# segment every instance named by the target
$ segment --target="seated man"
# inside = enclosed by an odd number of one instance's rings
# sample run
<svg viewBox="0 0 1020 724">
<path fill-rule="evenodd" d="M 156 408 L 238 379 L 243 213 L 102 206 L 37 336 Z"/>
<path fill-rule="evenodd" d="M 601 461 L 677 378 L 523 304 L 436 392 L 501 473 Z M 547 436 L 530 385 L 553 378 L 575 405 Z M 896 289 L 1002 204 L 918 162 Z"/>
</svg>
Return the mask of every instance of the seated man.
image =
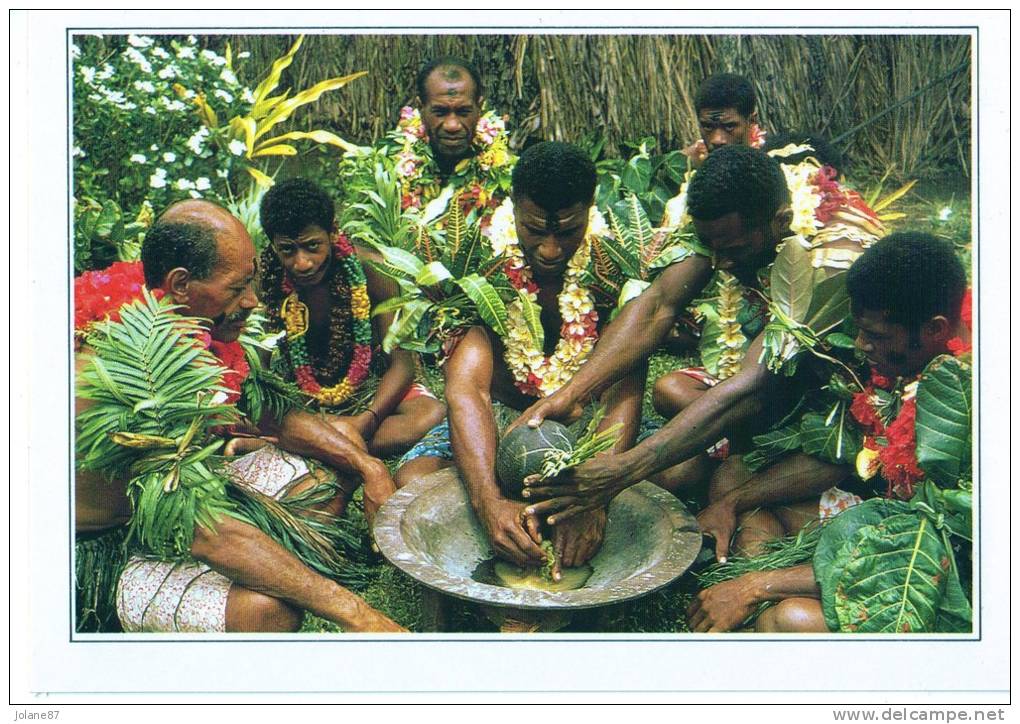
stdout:
<svg viewBox="0 0 1020 724">
<path fill-rule="evenodd" d="M 394 314 L 376 315 L 374 328 L 370 320 L 369 301 L 373 306 L 397 294 L 396 284 L 361 262 L 370 252 L 353 244 L 336 228 L 333 202 L 323 190 L 306 179 L 290 179 L 271 188 L 261 202 L 261 224 L 272 245 L 264 250 L 260 258 L 261 296 L 268 311 L 270 328 L 285 331 L 280 346 L 284 376 L 317 401 L 321 408 L 348 416 L 327 418 L 353 441 L 366 444 L 370 454 L 385 458 L 405 452 L 445 416 L 445 408 L 423 385 L 415 384 L 415 361 L 412 352 L 395 349 L 379 380 L 369 377 L 374 348 L 378 347 Z M 375 381 L 378 385 L 371 397 L 357 394 Z M 380 361 L 381 352 L 376 349 L 375 359 Z"/>
<path fill-rule="evenodd" d="M 557 498 L 528 507 L 534 513 L 562 512 L 551 516 L 552 524 L 595 506 L 601 506 L 629 485 L 666 471 L 666 487 L 702 482 L 710 470 L 701 453 L 725 436 L 738 448 L 767 427 L 768 416 L 784 413 L 782 397 L 791 393 L 789 380 L 781 371 L 791 360 L 763 347 L 768 333 L 763 320 L 748 314 L 747 298 L 770 301 L 762 282 L 782 240 L 804 250 L 799 272 L 815 280 L 839 273 L 876 237 L 841 222 L 820 231 L 809 241 L 791 231 L 792 210 L 785 177 L 778 163 L 761 151 L 742 146 L 727 146 L 712 153 L 690 183 L 690 207 L 699 241 L 712 252 L 714 268 L 721 273 L 718 296 L 711 310 L 717 332 L 708 341 L 715 346 L 711 376 L 696 380 L 675 372 L 655 384 L 662 410 L 675 413 L 664 428 L 623 454 L 599 457 L 570 471 L 562 484 L 532 490 L 533 495 Z M 579 403 L 643 361 L 658 346 L 690 299 L 690 289 L 672 287 L 668 269 L 639 297 L 628 304 L 610 325 L 588 363 L 560 391 L 533 406 L 521 419 L 535 426 L 545 418 L 566 419 Z M 711 486 L 727 490 L 746 481 L 748 474 L 738 456 L 732 455 L 716 470 Z"/>
<path fill-rule="evenodd" d="M 726 145 L 734 144 L 760 148 L 764 144 L 765 133 L 760 129 L 756 107 L 756 95 L 750 80 L 742 76 L 730 73 L 718 73 L 707 78 L 702 83 L 695 98 L 695 109 L 702 138 L 683 150 L 696 168 L 701 166 L 708 154 Z"/>
<path fill-rule="evenodd" d="M 415 106 L 401 108 L 399 125 L 377 144 L 376 151 L 386 156 L 394 168 L 400 185 L 401 207 L 423 209 L 425 218 L 436 219 L 443 214 L 451 198 L 459 191 L 462 210 L 470 223 L 481 222 L 484 230 L 493 212 L 506 196 L 515 157 L 510 153 L 504 119 L 490 111 L 485 111 L 481 76 L 471 63 L 461 58 L 447 56 L 434 59 L 423 67 L 416 78 L 417 94 Z M 368 154 L 362 159 L 354 159 L 342 166 L 359 180 L 348 185 L 352 188 L 371 184 L 376 157 Z"/>
<path fill-rule="evenodd" d="M 891 430 L 899 420 L 881 422 L 870 401 L 875 387 L 890 387 L 905 397 L 912 396 L 912 383 L 935 357 L 969 350 L 968 313 L 960 307 L 965 297 L 965 272 L 951 245 L 916 231 L 891 234 L 867 250 L 852 266 L 846 278 L 854 322 L 858 330 L 857 348 L 867 359 L 873 371 L 869 387 L 856 395 L 851 410 L 862 433 L 875 435 L 875 421 Z M 749 573 L 703 590 L 690 607 L 691 625 L 694 631 L 726 631 L 740 626 L 765 601 L 782 601 L 759 616 L 755 629 L 766 632 L 827 632 L 811 564 L 786 569 Z M 723 555 L 741 512 L 768 505 L 761 515 L 778 515 L 776 526 L 782 535 L 797 532 L 803 522 L 776 507 L 801 508 L 804 519 L 818 515 L 821 494 L 834 482 L 855 476 L 850 465 L 834 465 L 800 453 L 768 468 L 714 502 L 698 517 L 705 533 L 716 537 L 718 550 Z M 921 474 L 915 462 L 897 471 L 881 464 L 886 443 L 874 442 L 881 469 L 879 493 L 908 500 Z M 857 474 L 874 473 L 862 464 Z M 861 451 L 864 459 L 872 457 L 867 446 Z M 774 472 L 782 467 L 791 474 Z M 905 424 L 914 425 L 912 416 Z"/>
<path fill-rule="evenodd" d="M 118 611 L 125 631 L 296 631 L 303 611 L 309 611 L 353 631 L 398 631 L 402 628 L 336 582 L 313 571 L 283 545 L 250 520 L 227 491 L 216 492 L 216 478 L 206 478 L 208 485 L 182 479 L 190 434 L 182 438 L 172 473 L 155 489 L 139 476 L 126 479 L 109 455 L 96 457 L 96 444 L 112 444 L 106 435 L 95 438 L 95 414 L 109 408 L 96 384 L 108 376 L 89 343 L 89 327 L 119 313 L 120 306 L 141 296 L 140 284 L 98 274 L 94 288 L 76 295 L 76 331 L 85 337 L 75 363 L 78 370 L 76 516 L 78 529 L 97 531 L 128 523 L 130 541 L 149 556 L 170 553 L 176 560 L 132 559 L 119 580 Z M 364 482 L 366 506 L 375 508 L 395 489 L 385 466 L 314 415 L 292 407 L 274 416 L 267 405 L 253 403 L 245 386 L 252 370 L 237 340 L 258 300 L 252 289 L 256 270 L 254 246 L 243 225 L 226 210 L 207 201 L 189 200 L 172 205 L 147 233 L 142 250 L 145 282 L 154 293 L 170 299 L 187 315 L 199 318 L 207 325 L 210 348 L 229 371 L 209 385 L 219 391 L 211 404 L 232 405 L 235 398 L 249 410 L 260 408 L 267 413 L 256 421 L 290 455 L 270 454 L 269 447 L 242 458 L 223 472 L 254 501 L 301 494 L 315 488 L 322 474 L 295 455 L 306 456 Z M 122 414 L 116 426 L 161 403 L 158 397 Z M 322 513 L 339 514 L 337 499 L 323 501 Z M 135 436 L 135 447 L 150 445 L 151 436 Z M 303 541 L 290 535 L 288 545 L 300 549 Z M 112 428 L 130 441 L 135 431 Z M 283 508 L 265 503 L 258 510 Z M 152 380 L 160 363 L 153 362 Z M 286 530 L 298 530 L 298 520 Z M 91 448 L 82 448 L 91 435 Z"/>
<path fill-rule="evenodd" d="M 472 504 L 498 555 L 522 566 L 545 561 L 539 524 L 523 515 L 525 504 L 502 496 L 493 470 L 500 426 L 492 413 L 494 402 L 519 411 L 536 398 L 553 391 L 583 365 L 594 344 L 601 315 L 594 307 L 593 296 L 581 281 L 589 262 L 591 223 L 596 177 L 593 163 L 580 149 L 564 143 L 544 142 L 527 149 L 514 169 L 512 193 L 512 219 L 493 219 L 492 247 L 509 259 L 505 267 L 512 286 L 528 292 L 540 308 L 544 340 L 543 349 L 532 348 L 519 301 L 508 305 L 510 333 L 503 339 L 482 326 L 471 327 L 459 338 L 444 363 L 449 424 L 431 433 L 405 457 L 406 462 L 395 474 L 400 486 L 431 472 L 456 463 Z M 554 531 L 553 542 L 561 566 L 581 565 L 598 551 L 606 519 L 604 506 L 594 506 L 591 512 Z M 602 428 L 623 422 L 623 431 L 615 449 L 620 451 L 633 443 L 639 422 L 643 380 L 643 367 L 628 376 L 602 396 L 607 409 Z"/>
</svg>

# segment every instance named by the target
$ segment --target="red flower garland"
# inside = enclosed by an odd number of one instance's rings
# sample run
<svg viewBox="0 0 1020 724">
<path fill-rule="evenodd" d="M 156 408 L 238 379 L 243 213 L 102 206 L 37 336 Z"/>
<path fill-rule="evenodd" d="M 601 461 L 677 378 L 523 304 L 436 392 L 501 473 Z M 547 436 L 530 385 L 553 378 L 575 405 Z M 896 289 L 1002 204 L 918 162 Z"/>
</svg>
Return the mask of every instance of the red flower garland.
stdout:
<svg viewBox="0 0 1020 724">
<path fill-rule="evenodd" d="M 845 207 L 853 208 L 877 220 L 877 215 L 857 192 L 846 189 L 840 185 L 836 179 L 838 172 L 832 166 L 822 166 L 810 179 L 810 183 L 816 187 L 821 200 L 815 211 L 815 215 L 819 222 L 827 224 L 836 212 Z"/>
</svg>

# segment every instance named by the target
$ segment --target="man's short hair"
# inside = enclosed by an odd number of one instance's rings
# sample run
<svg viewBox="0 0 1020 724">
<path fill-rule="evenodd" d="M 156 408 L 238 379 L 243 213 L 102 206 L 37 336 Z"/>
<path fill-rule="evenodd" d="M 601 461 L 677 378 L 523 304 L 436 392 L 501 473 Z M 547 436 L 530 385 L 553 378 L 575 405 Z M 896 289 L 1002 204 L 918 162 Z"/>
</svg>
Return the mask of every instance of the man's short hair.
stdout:
<svg viewBox="0 0 1020 724">
<path fill-rule="evenodd" d="M 695 107 L 696 113 L 700 113 L 704 108 L 715 109 L 734 108 L 742 116 L 747 119 L 756 108 L 756 96 L 751 82 L 745 77 L 729 73 L 719 73 L 708 77 L 702 82 L 695 99 Z"/>
<path fill-rule="evenodd" d="M 715 220 L 734 212 L 739 213 L 746 226 L 769 221 L 790 198 L 785 176 L 778 162 L 758 149 L 737 145 L 726 145 L 712 152 L 692 178 L 688 190 L 688 210 L 692 218 L 703 221 Z"/>
<path fill-rule="evenodd" d="M 846 173 L 847 165 L 841 153 L 821 135 L 801 130 L 797 130 L 768 135 L 764 149 L 767 152 L 782 148 L 790 144 L 811 146 L 813 150 L 800 152 L 787 156 L 775 157 L 780 163 L 791 164 L 797 164 L 809 157 L 815 157 L 821 164 L 833 167 L 838 173 L 842 174 Z"/>
<path fill-rule="evenodd" d="M 576 146 L 563 142 L 546 141 L 531 146 L 522 153 L 512 173 L 512 193 L 514 197 L 526 197 L 547 212 L 554 212 L 581 202 L 589 205 L 594 197 L 596 182 L 596 172 L 594 164 L 586 153 Z"/>
<path fill-rule="evenodd" d="M 268 239 L 272 242 L 276 234 L 295 239 L 309 225 L 316 225 L 328 233 L 332 230 L 335 220 L 335 208 L 332 198 L 319 186 L 306 178 L 292 178 L 275 185 L 267 191 L 260 204 L 260 223 Z"/>
<path fill-rule="evenodd" d="M 856 312 L 864 310 L 887 313 L 888 321 L 905 326 L 912 334 L 934 316 L 944 316 L 953 323 L 959 322 L 962 301 L 966 286 L 965 270 L 951 243 L 919 231 L 903 231 L 888 235 L 866 250 L 849 269 L 846 282 L 852 309 Z"/>
<path fill-rule="evenodd" d="M 151 289 L 161 287 L 169 271 L 178 267 L 186 268 L 193 279 L 206 280 L 211 274 L 218 260 L 216 234 L 213 227 L 193 222 L 165 222 L 157 221 L 148 231 L 142 243 L 141 258 L 146 285 Z"/>
<path fill-rule="evenodd" d="M 419 98 L 423 104 L 427 101 L 427 80 L 434 70 L 445 68 L 456 68 L 461 69 L 468 73 L 474 83 L 475 89 L 475 102 L 483 96 L 483 87 L 480 75 L 474 65 L 465 59 L 457 56 L 443 56 L 430 61 L 423 66 L 416 77 L 416 85 Z"/>
</svg>

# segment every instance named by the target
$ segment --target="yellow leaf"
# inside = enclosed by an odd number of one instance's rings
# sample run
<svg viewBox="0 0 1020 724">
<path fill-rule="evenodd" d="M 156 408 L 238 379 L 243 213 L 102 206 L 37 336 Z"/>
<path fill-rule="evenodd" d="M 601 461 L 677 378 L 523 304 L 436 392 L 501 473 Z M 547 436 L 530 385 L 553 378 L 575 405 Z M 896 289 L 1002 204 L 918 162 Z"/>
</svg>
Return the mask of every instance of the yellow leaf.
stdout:
<svg viewBox="0 0 1020 724">
<path fill-rule="evenodd" d="M 256 131 L 256 120 L 250 116 L 236 116 L 230 120 L 229 127 L 233 137 L 243 140 L 247 148 L 246 156 L 250 158 L 254 149 L 254 135 Z"/>
<path fill-rule="evenodd" d="M 265 99 L 254 105 L 251 114 L 256 120 L 264 118 L 277 105 L 289 97 L 290 89 L 287 89 L 283 94 Z"/>
<path fill-rule="evenodd" d="M 315 141 L 316 143 L 334 145 L 346 151 L 353 151 L 359 147 L 344 140 L 330 132 L 322 130 L 315 130 L 310 132 L 304 132 L 298 131 L 290 132 L 262 141 L 256 149 L 256 151 L 268 146 L 287 140 L 297 140 L 306 139 Z"/>
<path fill-rule="evenodd" d="M 225 53 L 226 67 L 232 71 L 233 71 L 232 64 L 232 51 L 231 46 L 229 42 L 225 43 Z"/>
<path fill-rule="evenodd" d="M 271 156 L 295 156 L 298 152 L 296 148 L 287 144 L 279 144 L 273 146 L 265 147 L 252 153 L 252 157 Z"/>
<path fill-rule="evenodd" d="M 877 212 L 889 206 L 910 191 L 917 182 L 916 179 L 905 184 L 885 198 L 875 204 L 872 209 Z"/>
<path fill-rule="evenodd" d="M 906 214 L 902 212 L 889 212 L 878 215 L 879 220 L 884 222 L 894 220 L 905 218 Z"/>
<path fill-rule="evenodd" d="M 273 179 L 254 167 L 248 166 L 246 169 L 260 187 L 265 188 L 269 188 L 274 185 Z"/>
<path fill-rule="evenodd" d="M 204 123 L 210 128 L 218 128 L 218 120 L 214 110 L 207 103 L 203 94 L 197 94 L 193 100 L 194 104 L 198 107 L 200 116 L 202 117 Z"/>
<path fill-rule="evenodd" d="M 187 90 L 181 83 L 175 83 L 171 86 L 179 98 L 185 98 Z"/>
<path fill-rule="evenodd" d="M 259 129 L 256 135 L 256 140 L 267 133 L 275 125 L 288 119 L 295 110 L 303 105 L 316 101 L 324 93 L 342 87 L 351 81 L 367 74 L 364 70 L 346 76 L 328 79 L 317 84 L 299 93 L 292 98 L 279 104 L 259 125 Z"/>
<path fill-rule="evenodd" d="M 287 53 L 283 56 L 274 61 L 269 74 L 257 87 L 254 92 L 256 106 L 273 91 L 277 86 L 283 71 L 291 64 L 296 53 L 300 47 L 303 41 L 304 35 L 300 35 Z"/>
</svg>

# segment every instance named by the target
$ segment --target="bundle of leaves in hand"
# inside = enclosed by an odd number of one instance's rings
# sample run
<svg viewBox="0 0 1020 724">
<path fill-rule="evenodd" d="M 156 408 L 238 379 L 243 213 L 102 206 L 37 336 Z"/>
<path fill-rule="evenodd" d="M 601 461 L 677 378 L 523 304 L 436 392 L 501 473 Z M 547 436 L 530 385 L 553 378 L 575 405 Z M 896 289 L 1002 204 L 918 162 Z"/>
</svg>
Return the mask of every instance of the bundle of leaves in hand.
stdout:
<svg viewBox="0 0 1020 724">
<path fill-rule="evenodd" d="M 228 371 L 200 340 L 206 335 L 200 319 L 180 315 L 168 300 L 159 301 L 143 288 L 141 299 L 120 308 L 120 321 L 99 322 L 90 332 L 86 342 L 94 353 L 78 380 L 76 395 L 94 403 L 76 418 L 76 464 L 82 470 L 98 473 L 110 479 L 126 480 L 133 511 L 127 541 L 146 554 L 173 561 L 189 556 L 197 525 L 214 531 L 224 514 L 259 527 L 315 570 L 340 580 L 353 571 L 340 550 L 361 545 L 331 517 L 312 509 L 333 486 L 318 486 L 302 496 L 276 501 L 233 481 L 225 460 L 218 455 L 226 440 L 218 432 L 241 420 L 238 406 L 223 403 L 232 390 L 222 383 Z M 256 406 L 277 414 L 284 404 L 279 390 L 264 390 Z M 244 386 L 255 384 L 250 375 Z M 256 357 L 245 350 L 250 362 Z"/>
<path fill-rule="evenodd" d="M 503 437 L 497 450 L 496 474 L 505 495 L 520 500 L 525 486 L 553 478 L 567 470 L 585 462 L 599 453 L 610 449 L 617 443 L 622 425 L 618 424 L 601 432 L 596 432 L 605 414 L 605 407 L 599 407 L 595 411 L 583 434 L 578 439 L 566 426 L 551 420 L 544 420 L 538 428 L 522 425 L 512 430 Z"/>
<path fill-rule="evenodd" d="M 505 300 L 516 294 L 501 271 L 502 259 L 494 256 L 478 225 L 468 226 L 456 196 L 445 216 L 431 225 L 414 210 L 399 213 L 398 194 L 382 190 L 389 185 L 387 173 L 380 165 L 377 169 L 378 190 L 364 192 L 369 201 L 363 205 L 372 222 L 356 221 L 346 228 L 381 253 L 382 262 L 367 262 L 380 273 L 394 280 L 400 289 L 399 295 L 375 307 L 373 315 L 394 311 L 394 319 L 383 341 L 383 348 L 387 353 L 398 347 L 420 352 L 434 353 L 439 351 L 444 340 L 456 329 L 483 323 L 503 337 L 507 334 L 507 312 Z"/>
</svg>

